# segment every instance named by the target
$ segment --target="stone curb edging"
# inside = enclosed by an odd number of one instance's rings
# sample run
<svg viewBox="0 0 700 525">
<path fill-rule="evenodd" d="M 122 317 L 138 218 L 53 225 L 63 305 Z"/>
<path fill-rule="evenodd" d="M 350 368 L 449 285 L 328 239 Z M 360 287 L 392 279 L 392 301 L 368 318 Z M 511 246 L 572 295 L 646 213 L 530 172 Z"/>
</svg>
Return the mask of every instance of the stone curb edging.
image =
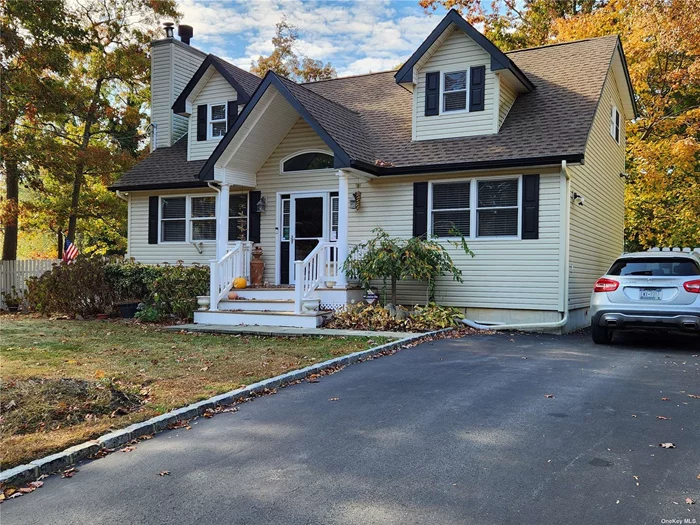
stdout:
<svg viewBox="0 0 700 525">
<path fill-rule="evenodd" d="M 8 485 L 21 484 L 35 479 L 42 475 L 48 475 L 70 466 L 97 453 L 101 450 L 117 448 L 145 435 L 150 435 L 167 429 L 170 424 L 191 419 L 217 407 L 229 405 L 254 394 L 281 387 L 291 382 L 301 380 L 315 373 L 339 366 L 345 366 L 359 362 L 369 357 L 399 348 L 407 344 L 428 337 L 454 330 L 451 328 L 438 330 L 414 335 L 366 350 L 335 358 L 280 375 L 183 407 L 104 435 L 98 438 L 68 448 L 63 451 L 0 472 L 0 485 Z"/>
</svg>

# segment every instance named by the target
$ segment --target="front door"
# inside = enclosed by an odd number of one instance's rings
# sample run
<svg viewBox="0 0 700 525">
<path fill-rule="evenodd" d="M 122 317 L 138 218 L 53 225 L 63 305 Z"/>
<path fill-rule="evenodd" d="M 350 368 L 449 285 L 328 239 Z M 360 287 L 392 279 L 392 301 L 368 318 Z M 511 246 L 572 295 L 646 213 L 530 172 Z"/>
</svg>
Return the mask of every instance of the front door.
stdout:
<svg viewBox="0 0 700 525">
<path fill-rule="evenodd" d="M 325 237 L 326 228 L 325 219 L 327 215 L 326 208 L 327 194 L 323 193 L 309 194 L 291 195 L 290 246 L 289 268 L 290 284 L 295 283 L 294 261 L 303 261 Z"/>
</svg>

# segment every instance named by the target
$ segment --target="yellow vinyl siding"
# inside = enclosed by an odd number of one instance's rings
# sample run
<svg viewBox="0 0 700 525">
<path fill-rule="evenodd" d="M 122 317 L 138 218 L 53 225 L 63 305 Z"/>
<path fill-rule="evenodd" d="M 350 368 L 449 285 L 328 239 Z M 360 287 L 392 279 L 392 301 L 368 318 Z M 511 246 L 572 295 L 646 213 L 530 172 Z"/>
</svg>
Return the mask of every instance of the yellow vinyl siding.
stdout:
<svg viewBox="0 0 700 525">
<path fill-rule="evenodd" d="M 500 80 L 499 99 L 499 130 L 505 120 L 517 96 L 517 92 L 505 79 L 501 78 Z"/>
<path fill-rule="evenodd" d="M 424 140 L 490 134 L 494 132 L 494 111 L 496 111 L 495 90 L 495 75 L 490 68 L 490 55 L 460 30 L 455 30 L 421 67 L 418 73 L 418 83 L 414 93 L 414 140 Z M 439 72 L 443 73 L 468 70 L 472 66 L 486 66 L 485 75 L 485 110 L 470 112 L 466 111 L 442 113 L 434 116 L 425 117 L 425 82 L 426 72 Z M 467 81 L 467 92 L 469 80 L 468 76 Z M 442 111 L 442 99 L 440 105 Z"/>
<path fill-rule="evenodd" d="M 211 242 L 204 243 L 202 247 L 204 253 L 200 254 L 194 245 L 186 243 L 148 244 L 148 225 L 149 197 L 155 195 L 163 196 L 172 195 L 191 195 L 198 194 L 213 195 L 212 190 L 208 189 L 184 189 L 179 190 L 141 191 L 131 192 L 129 196 L 129 220 L 128 243 L 129 249 L 127 257 L 132 258 L 139 262 L 149 264 L 160 264 L 165 263 L 174 264 L 181 260 L 186 264 L 198 263 L 207 264 L 216 254 L 215 243 Z"/>
<path fill-rule="evenodd" d="M 208 159 L 221 139 L 216 139 L 201 141 L 197 141 L 197 106 L 203 104 L 208 104 L 227 103 L 227 101 L 237 99 L 237 94 L 226 79 L 219 73 L 215 72 L 194 99 L 192 103 L 192 113 L 189 118 L 188 153 L 188 161 Z"/>
<path fill-rule="evenodd" d="M 621 144 L 617 144 L 610 134 L 610 110 L 614 103 L 622 113 L 622 104 L 614 77 L 610 72 L 604 86 L 585 151 L 584 165 L 572 165 L 569 169 L 571 176 L 571 190 L 585 197 L 583 206 L 571 204 L 570 258 L 571 269 L 570 280 L 570 309 L 589 307 L 590 296 L 595 280 L 605 273 L 614 259 L 622 253 L 624 229 L 624 182 L 620 175 L 625 170 L 625 142 L 624 125 L 621 131 Z"/>
</svg>

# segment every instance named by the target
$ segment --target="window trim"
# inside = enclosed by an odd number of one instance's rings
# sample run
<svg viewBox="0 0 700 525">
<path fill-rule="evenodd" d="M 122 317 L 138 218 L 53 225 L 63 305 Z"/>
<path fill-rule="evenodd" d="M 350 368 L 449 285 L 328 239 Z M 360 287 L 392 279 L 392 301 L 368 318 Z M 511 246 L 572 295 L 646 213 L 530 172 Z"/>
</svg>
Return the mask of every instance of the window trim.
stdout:
<svg viewBox="0 0 700 525">
<path fill-rule="evenodd" d="M 469 109 L 470 95 L 469 91 L 470 81 L 470 68 L 466 68 L 465 70 L 460 70 L 440 71 L 440 110 L 439 114 L 450 114 L 469 113 Z M 444 105 L 444 93 L 456 93 L 465 91 L 465 108 L 457 110 L 445 110 Z M 459 90 L 445 91 L 445 75 L 455 73 L 465 72 L 465 90 Z"/>
<path fill-rule="evenodd" d="M 224 135 L 218 136 L 213 136 L 213 124 L 223 122 L 227 128 L 228 116 L 228 100 L 223 102 L 211 103 L 207 104 L 207 140 L 220 140 L 225 136 L 226 132 L 225 130 Z M 224 107 L 224 119 L 212 119 L 212 108 L 215 106 L 221 106 L 222 104 Z"/>
<path fill-rule="evenodd" d="M 614 141 L 619 145 L 621 144 L 622 135 L 623 127 L 623 122 L 619 110 L 613 102 L 611 109 L 610 120 L 610 134 Z M 614 136 L 617 130 L 617 138 Z M 617 123 L 615 118 L 617 115 Z"/>
<path fill-rule="evenodd" d="M 212 220 L 212 218 L 192 218 L 192 206 L 191 202 L 192 198 L 205 197 L 213 197 L 217 200 L 217 194 L 207 193 L 179 194 L 158 195 L 158 245 L 183 245 L 195 243 L 202 243 L 206 245 L 216 243 L 216 238 L 212 240 L 192 240 L 192 221 L 201 220 Z M 162 222 L 165 220 L 184 220 L 182 219 L 163 219 L 162 214 L 162 203 L 163 199 L 178 198 L 186 198 L 185 209 L 185 241 L 162 241 Z M 248 214 L 247 221 L 250 217 L 250 201 L 249 192 L 243 191 L 231 192 L 231 195 L 244 194 L 248 194 Z M 218 214 L 215 214 L 214 220 L 218 220 Z M 246 237 L 249 238 L 249 228 Z M 237 242 L 228 240 L 227 243 Z M 216 205 L 218 209 L 218 203 Z"/>
<path fill-rule="evenodd" d="M 433 188 L 434 184 L 465 182 L 470 182 L 470 200 L 469 204 L 470 222 L 470 234 L 463 237 L 472 241 L 485 241 L 522 240 L 522 174 L 512 175 L 450 179 L 442 179 L 428 182 L 428 218 L 427 233 L 428 237 L 433 236 L 432 230 L 433 226 Z M 478 236 L 478 215 L 477 211 L 478 199 L 478 182 L 507 180 L 509 179 L 517 179 L 518 183 L 517 188 L 517 228 L 518 232 L 517 235 L 489 236 Z M 438 237 L 439 239 L 450 240 L 458 240 L 460 237 Z M 494 208 L 513 209 L 515 206 L 505 206 L 503 207 L 492 207 Z M 448 211 L 448 209 L 440 209 L 436 211 Z M 491 209 L 482 207 L 481 209 Z"/>
<path fill-rule="evenodd" d="M 297 156 L 310 153 L 317 153 L 327 155 L 334 157 L 334 153 L 330 150 L 314 149 L 306 149 L 304 150 L 300 150 L 293 153 L 284 157 L 280 162 L 279 166 L 280 174 L 293 174 L 297 173 L 320 172 L 333 172 L 338 171 L 334 168 L 324 168 L 308 170 L 302 170 L 284 171 L 284 163 L 289 160 Z"/>
</svg>

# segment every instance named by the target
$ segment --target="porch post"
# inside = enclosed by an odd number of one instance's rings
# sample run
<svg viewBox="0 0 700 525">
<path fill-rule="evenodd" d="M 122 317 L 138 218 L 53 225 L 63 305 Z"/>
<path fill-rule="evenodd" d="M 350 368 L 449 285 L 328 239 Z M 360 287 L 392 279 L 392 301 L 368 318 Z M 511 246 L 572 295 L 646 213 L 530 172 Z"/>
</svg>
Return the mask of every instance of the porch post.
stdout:
<svg viewBox="0 0 700 525">
<path fill-rule="evenodd" d="M 349 196 L 349 185 L 348 174 L 342 170 L 338 170 L 336 174 L 339 180 L 338 224 L 338 233 L 337 237 L 338 253 L 338 266 L 337 285 L 340 287 L 346 287 L 348 283 L 342 266 L 348 255 L 348 218 Z"/>
<path fill-rule="evenodd" d="M 228 220 L 230 185 L 222 183 L 218 196 L 216 224 L 216 257 L 218 262 L 220 260 L 226 255 L 228 247 L 228 228 L 229 220 Z"/>
</svg>

